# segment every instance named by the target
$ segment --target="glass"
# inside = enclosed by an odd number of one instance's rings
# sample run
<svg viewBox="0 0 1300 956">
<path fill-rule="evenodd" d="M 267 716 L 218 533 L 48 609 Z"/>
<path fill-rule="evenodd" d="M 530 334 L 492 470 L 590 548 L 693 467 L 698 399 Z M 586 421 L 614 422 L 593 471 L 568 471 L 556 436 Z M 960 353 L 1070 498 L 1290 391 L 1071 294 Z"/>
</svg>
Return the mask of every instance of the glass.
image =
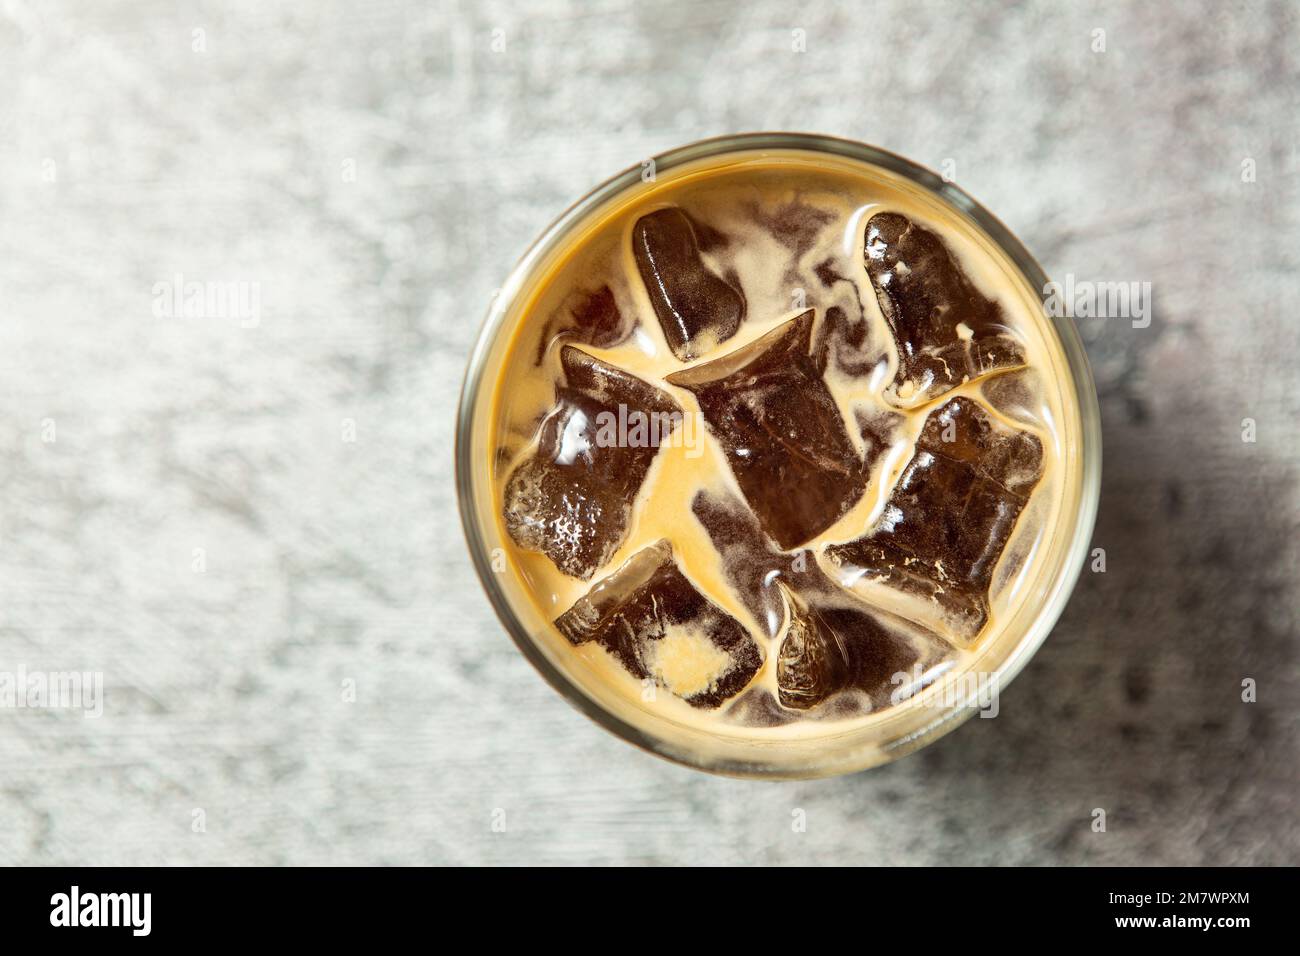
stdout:
<svg viewBox="0 0 1300 956">
<path fill-rule="evenodd" d="M 652 753 L 698 769 L 732 775 L 778 779 L 819 777 L 858 771 L 909 754 L 960 725 L 977 711 L 960 697 L 948 703 L 908 701 L 866 718 L 860 727 L 823 736 L 805 726 L 804 733 L 758 739 L 688 727 L 648 711 L 599 682 L 583 678 L 583 665 L 508 568 L 510 545 L 502 529 L 489 467 L 495 447 L 492 426 L 497 374 L 510 347 L 522 304 L 568 247 L 568 239 L 644 186 L 643 176 L 650 167 L 658 180 L 684 170 L 790 151 L 865 164 L 928 192 L 975 226 L 1006 259 L 1040 301 L 1049 283 L 1041 267 L 1003 224 L 958 187 L 905 158 L 865 144 L 815 134 L 756 133 L 709 139 L 672 150 L 610 178 L 564 212 L 521 258 L 494 299 L 469 362 L 458 413 L 456 456 L 457 487 L 463 526 L 477 573 L 499 618 L 522 653 L 556 690 L 599 725 Z M 1101 456 L 1100 421 L 1094 382 L 1077 330 L 1069 317 L 1045 316 L 1064 358 L 1063 405 L 1078 416 L 1066 434 L 1062 460 L 1068 473 L 1060 509 L 1029 593 L 1000 630 L 996 645 L 983 650 L 963 673 L 978 670 L 1004 688 L 1043 642 L 1063 611 L 1087 557 L 1099 497 Z"/>
</svg>

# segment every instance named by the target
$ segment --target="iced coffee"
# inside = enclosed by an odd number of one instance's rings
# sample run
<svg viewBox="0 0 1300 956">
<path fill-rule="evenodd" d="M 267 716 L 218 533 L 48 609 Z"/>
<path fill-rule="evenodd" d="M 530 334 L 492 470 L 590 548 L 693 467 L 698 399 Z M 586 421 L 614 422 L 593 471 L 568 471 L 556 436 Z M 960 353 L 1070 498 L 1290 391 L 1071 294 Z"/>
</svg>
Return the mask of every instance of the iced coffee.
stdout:
<svg viewBox="0 0 1300 956">
<path fill-rule="evenodd" d="M 508 349 L 493 385 L 490 475 L 507 566 L 578 673 L 671 724 L 755 739 L 839 733 L 905 705 L 941 676 L 975 666 L 1024 603 L 1039 599 L 1036 566 L 1044 558 L 1075 466 L 1065 461 L 1077 415 L 1063 387 L 1060 350 L 1033 291 L 966 217 L 916 187 L 868 167 L 770 151 L 644 183 L 573 232 L 516 311 Z"/>
</svg>

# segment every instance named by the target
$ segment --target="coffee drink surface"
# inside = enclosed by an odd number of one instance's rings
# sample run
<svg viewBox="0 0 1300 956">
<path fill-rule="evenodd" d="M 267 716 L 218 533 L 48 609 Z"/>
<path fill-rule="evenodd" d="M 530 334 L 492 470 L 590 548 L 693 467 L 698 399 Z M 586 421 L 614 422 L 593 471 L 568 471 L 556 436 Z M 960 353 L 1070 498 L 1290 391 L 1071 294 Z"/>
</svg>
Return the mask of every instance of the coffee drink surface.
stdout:
<svg viewBox="0 0 1300 956">
<path fill-rule="evenodd" d="M 670 720 L 733 735 L 802 735 L 835 732 L 886 713 L 941 676 L 976 664 L 1029 593 L 1062 505 L 1070 421 L 1062 357 L 1034 291 L 974 225 L 921 188 L 865 166 L 772 151 L 647 184 L 578 230 L 521 307 L 494 397 L 492 473 L 510 574 L 517 576 L 562 649 L 581 660 L 585 675 Z"/>
</svg>

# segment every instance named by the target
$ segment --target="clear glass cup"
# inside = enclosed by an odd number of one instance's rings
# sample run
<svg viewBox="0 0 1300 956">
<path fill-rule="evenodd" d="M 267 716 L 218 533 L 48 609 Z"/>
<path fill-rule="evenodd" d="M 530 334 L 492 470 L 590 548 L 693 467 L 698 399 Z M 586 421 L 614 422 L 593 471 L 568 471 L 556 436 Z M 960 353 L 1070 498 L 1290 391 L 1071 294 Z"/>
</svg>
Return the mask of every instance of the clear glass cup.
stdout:
<svg viewBox="0 0 1300 956">
<path fill-rule="evenodd" d="M 582 712 L 609 731 L 657 755 L 709 772 L 776 779 L 820 777 L 862 770 L 909 754 L 958 726 L 976 711 L 967 697 L 955 696 L 950 703 L 915 700 L 895 705 L 850 730 L 821 736 L 757 739 L 684 726 L 640 706 L 585 672 L 585 665 L 531 599 L 505 557 L 509 551 L 490 472 L 495 447 L 491 426 L 497 374 L 507 353 L 523 304 L 581 227 L 620 205 L 644 185 L 645 163 L 627 169 L 593 189 L 552 223 L 519 260 L 493 301 L 469 362 L 458 411 L 456 461 L 459 506 L 472 560 L 493 607 L 518 648 L 551 685 Z M 1071 318 L 1046 315 L 1064 357 L 1063 404 L 1075 418 L 1067 424 L 1062 461 L 1067 472 L 1062 506 L 1024 600 L 990 643 L 965 670 L 977 669 L 1001 690 L 1022 669 L 1058 620 L 1087 558 L 1099 498 L 1101 459 L 1100 419 L 1094 383 L 1082 344 Z M 981 232 L 1040 301 L 1049 283 L 1041 267 L 1003 224 L 958 187 L 913 162 L 873 146 L 827 136 L 792 133 L 755 133 L 720 137 L 683 146 L 652 158 L 656 182 L 718 163 L 779 151 L 865 164 L 874 172 L 910 183 L 937 198 Z"/>
</svg>

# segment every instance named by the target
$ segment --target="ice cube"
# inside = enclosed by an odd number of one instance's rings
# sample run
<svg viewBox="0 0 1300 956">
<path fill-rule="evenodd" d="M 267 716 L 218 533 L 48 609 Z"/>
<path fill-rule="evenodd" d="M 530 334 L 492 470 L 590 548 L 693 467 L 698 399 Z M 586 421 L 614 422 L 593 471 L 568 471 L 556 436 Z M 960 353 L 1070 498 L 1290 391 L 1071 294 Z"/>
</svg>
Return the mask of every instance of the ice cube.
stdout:
<svg viewBox="0 0 1300 956">
<path fill-rule="evenodd" d="M 548 321 L 539 341 L 536 363 L 540 364 L 548 347 L 556 338 L 566 338 L 598 349 L 608 349 L 617 346 L 632 334 L 636 322 L 625 317 L 618 304 L 615 294 L 609 285 L 603 285 L 594 290 L 576 290 L 566 297 L 560 308 Z"/>
<path fill-rule="evenodd" d="M 695 228 L 689 218 L 679 208 L 669 207 L 642 216 L 634 226 L 632 240 L 636 264 L 670 349 L 680 361 L 690 361 L 703 355 L 736 333 L 745 313 L 745 300 L 740 291 L 712 271 L 703 260 Z"/>
<path fill-rule="evenodd" d="M 714 491 L 700 491 L 693 500 L 691 509 L 708 534 L 720 558 L 727 581 L 769 638 L 776 638 L 784 623 L 785 605 L 778 583 L 783 581 L 796 591 L 828 589 L 835 587 L 819 570 L 812 552 L 806 549 L 790 553 L 776 549 L 764 534 L 757 518 L 745 503 L 730 493 Z"/>
<path fill-rule="evenodd" d="M 576 645 L 596 640 L 637 679 L 649 678 L 695 707 L 715 708 L 744 689 L 762 666 L 761 649 L 741 624 L 702 595 L 679 569 L 668 541 L 663 540 L 634 554 L 620 568 L 597 583 L 555 622 L 562 634 Z"/>
<path fill-rule="evenodd" d="M 943 656 L 939 642 L 920 633 L 909 637 L 897 629 L 884 626 L 882 620 L 865 609 L 822 598 L 807 598 L 787 590 L 788 626 L 777 657 L 776 670 L 779 702 L 786 708 L 805 710 L 820 705 L 842 691 L 857 689 L 869 696 L 873 710 L 889 707 L 893 691 L 910 680 L 918 665 L 923 669 Z"/>
<path fill-rule="evenodd" d="M 897 213 L 877 213 L 867 223 L 865 239 L 865 263 L 880 306 L 898 347 L 898 367 L 893 389 L 897 397 L 908 404 L 937 397 L 952 388 L 987 373 L 1025 364 L 1023 349 L 1011 335 L 998 303 L 985 297 L 968 278 L 940 236 Z"/>
<path fill-rule="evenodd" d="M 1042 470 L 1042 447 L 1037 437 L 997 423 L 972 399 L 958 396 L 928 415 L 913 455 L 903 471 L 874 530 L 856 541 L 828 546 L 824 554 L 839 570 L 842 583 L 865 593 L 878 586 L 921 600 L 900 606 L 900 612 L 932 626 L 937 619 L 945 626 L 943 633 L 958 646 L 965 646 L 982 628 L 988 617 L 988 587 L 998 560 Z"/>
<path fill-rule="evenodd" d="M 814 313 L 810 309 L 748 345 L 714 361 L 672 374 L 666 381 L 694 392 L 711 433 L 721 445 L 741 490 L 769 537 L 787 551 L 813 538 L 840 518 L 861 497 L 867 482 L 867 468 L 850 439 L 838 407 L 809 353 Z"/>
<path fill-rule="evenodd" d="M 926 668 L 949 652 L 940 639 L 893 621 L 888 627 L 826 576 L 809 550 L 783 554 L 768 544 L 755 518 L 741 500 L 723 493 L 699 492 L 693 502 L 693 511 L 707 530 L 722 560 L 724 577 L 748 610 L 762 623 L 768 637 L 776 638 L 784 631 L 777 662 L 777 679 L 781 707 L 802 710 L 818 706 L 840 691 L 857 690 L 869 696 L 869 709 L 888 706 L 895 675 L 919 664 Z M 755 689 L 736 702 L 738 720 L 757 725 L 785 722 L 772 717 L 781 708 Z"/>
<path fill-rule="evenodd" d="M 542 422 L 535 452 L 513 471 L 505 488 L 504 516 L 508 532 L 521 548 L 545 553 L 563 573 L 585 580 L 607 562 L 626 537 L 634 501 L 662 442 L 667 440 L 681 413 L 676 403 L 659 389 L 568 344 L 560 349 L 564 383 L 556 385 L 556 405 Z"/>
</svg>

